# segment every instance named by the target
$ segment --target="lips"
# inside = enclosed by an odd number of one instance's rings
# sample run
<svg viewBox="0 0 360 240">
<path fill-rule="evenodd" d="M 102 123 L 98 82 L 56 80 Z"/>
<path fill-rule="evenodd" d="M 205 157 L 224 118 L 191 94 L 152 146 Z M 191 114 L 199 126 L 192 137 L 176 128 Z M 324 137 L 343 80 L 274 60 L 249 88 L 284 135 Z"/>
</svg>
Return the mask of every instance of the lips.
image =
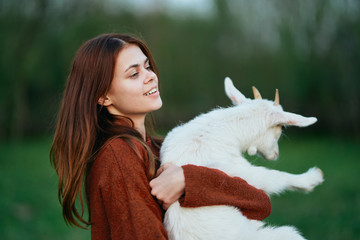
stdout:
<svg viewBox="0 0 360 240">
<path fill-rule="evenodd" d="M 149 91 L 144 94 L 144 96 L 149 96 L 158 92 L 158 90 L 156 86 L 155 88 L 153 88 Z"/>
</svg>

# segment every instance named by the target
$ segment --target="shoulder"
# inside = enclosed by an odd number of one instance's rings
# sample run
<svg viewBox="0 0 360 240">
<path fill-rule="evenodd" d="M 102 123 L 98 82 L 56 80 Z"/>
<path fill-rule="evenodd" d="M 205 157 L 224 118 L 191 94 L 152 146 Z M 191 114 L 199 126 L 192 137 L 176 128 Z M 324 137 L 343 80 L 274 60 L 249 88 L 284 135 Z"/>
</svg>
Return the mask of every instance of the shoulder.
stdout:
<svg viewBox="0 0 360 240">
<path fill-rule="evenodd" d="M 99 151 L 97 155 L 96 159 L 103 158 L 114 158 L 120 160 L 125 157 L 127 158 L 132 157 L 143 157 L 145 152 L 144 148 L 138 141 L 134 140 L 119 138 L 115 138 L 107 141 L 104 144 Z"/>
<path fill-rule="evenodd" d="M 115 178 L 120 174 L 128 172 L 130 170 L 137 172 L 143 172 L 146 167 L 145 162 L 147 158 L 145 149 L 141 145 L 141 144 L 134 140 L 128 140 L 132 142 L 119 138 L 115 138 L 107 141 L 100 150 L 97 155 L 91 167 L 90 172 L 90 178 L 95 178 L 101 183 L 103 178 L 108 179 L 109 176 Z M 133 145 L 136 149 L 134 151 Z M 133 144 L 132 146 L 129 144 Z"/>
</svg>

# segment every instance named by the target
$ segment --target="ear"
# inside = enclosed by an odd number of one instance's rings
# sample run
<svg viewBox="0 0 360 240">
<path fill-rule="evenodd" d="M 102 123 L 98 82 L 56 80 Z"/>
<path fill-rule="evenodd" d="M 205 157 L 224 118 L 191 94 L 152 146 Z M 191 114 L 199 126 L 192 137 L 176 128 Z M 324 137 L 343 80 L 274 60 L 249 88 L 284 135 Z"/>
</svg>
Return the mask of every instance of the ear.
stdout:
<svg viewBox="0 0 360 240">
<path fill-rule="evenodd" d="M 270 115 L 271 126 L 275 126 L 279 125 L 284 126 L 290 126 L 305 127 L 314 124 L 317 120 L 317 118 L 313 117 L 306 117 L 296 114 L 288 112 L 272 112 Z"/>
<path fill-rule="evenodd" d="M 239 90 L 234 87 L 232 80 L 228 77 L 226 77 L 224 82 L 225 86 L 225 90 L 226 94 L 231 100 L 234 105 L 238 105 L 242 103 L 246 98 L 245 97 Z"/>
<path fill-rule="evenodd" d="M 112 103 L 110 99 L 106 96 L 102 97 L 101 96 L 98 100 L 98 104 L 102 106 L 105 106 L 106 107 L 111 105 Z"/>
</svg>

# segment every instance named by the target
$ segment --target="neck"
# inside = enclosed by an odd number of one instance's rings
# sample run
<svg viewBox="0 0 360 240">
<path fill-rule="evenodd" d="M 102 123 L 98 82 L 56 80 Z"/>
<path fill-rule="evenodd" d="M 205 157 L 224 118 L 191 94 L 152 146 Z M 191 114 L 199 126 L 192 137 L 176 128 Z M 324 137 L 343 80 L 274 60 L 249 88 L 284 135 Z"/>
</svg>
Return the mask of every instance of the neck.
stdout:
<svg viewBox="0 0 360 240">
<path fill-rule="evenodd" d="M 130 117 L 130 118 L 133 122 L 134 123 L 134 127 L 142 136 L 144 140 L 146 140 L 146 136 L 145 121 L 145 116 L 141 117 Z"/>
<path fill-rule="evenodd" d="M 146 136 L 145 121 L 146 114 L 135 114 L 133 115 L 123 114 L 117 110 L 111 105 L 112 106 L 107 107 L 108 110 L 110 114 L 114 115 L 123 116 L 130 118 L 134 124 L 134 128 L 141 134 L 143 139 L 146 140 Z"/>
<path fill-rule="evenodd" d="M 246 152 L 249 147 L 256 138 L 258 134 L 258 128 L 253 128 L 253 125 L 260 125 L 261 123 L 256 121 L 256 119 L 252 118 L 247 112 L 243 112 L 240 116 L 239 111 L 235 106 L 231 108 L 226 108 L 219 111 L 218 113 L 214 114 L 218 119 L 212 121 L 217 122 L 218 126 L 212 129 L 217 132 L 212 134 L 222 137 L 218 140 L 229 146 L 236 146 L 232 149 L 240 149 L 241 153 Z"/>
</svg>

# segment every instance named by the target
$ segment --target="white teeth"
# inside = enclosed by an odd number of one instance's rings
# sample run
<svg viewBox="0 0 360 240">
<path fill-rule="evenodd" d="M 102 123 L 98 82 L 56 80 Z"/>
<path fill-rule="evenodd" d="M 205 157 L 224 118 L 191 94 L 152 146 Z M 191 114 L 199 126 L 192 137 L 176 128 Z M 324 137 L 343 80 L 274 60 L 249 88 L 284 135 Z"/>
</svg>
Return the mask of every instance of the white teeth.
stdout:
<svg viewBox="0 0 360 240">
<path fill-rule="evenodd" d="M 148 96 L 157 92 L 157 88 L 155 88 L 153 89 L 147 93 L 143 95 Z"/>
</svg>

